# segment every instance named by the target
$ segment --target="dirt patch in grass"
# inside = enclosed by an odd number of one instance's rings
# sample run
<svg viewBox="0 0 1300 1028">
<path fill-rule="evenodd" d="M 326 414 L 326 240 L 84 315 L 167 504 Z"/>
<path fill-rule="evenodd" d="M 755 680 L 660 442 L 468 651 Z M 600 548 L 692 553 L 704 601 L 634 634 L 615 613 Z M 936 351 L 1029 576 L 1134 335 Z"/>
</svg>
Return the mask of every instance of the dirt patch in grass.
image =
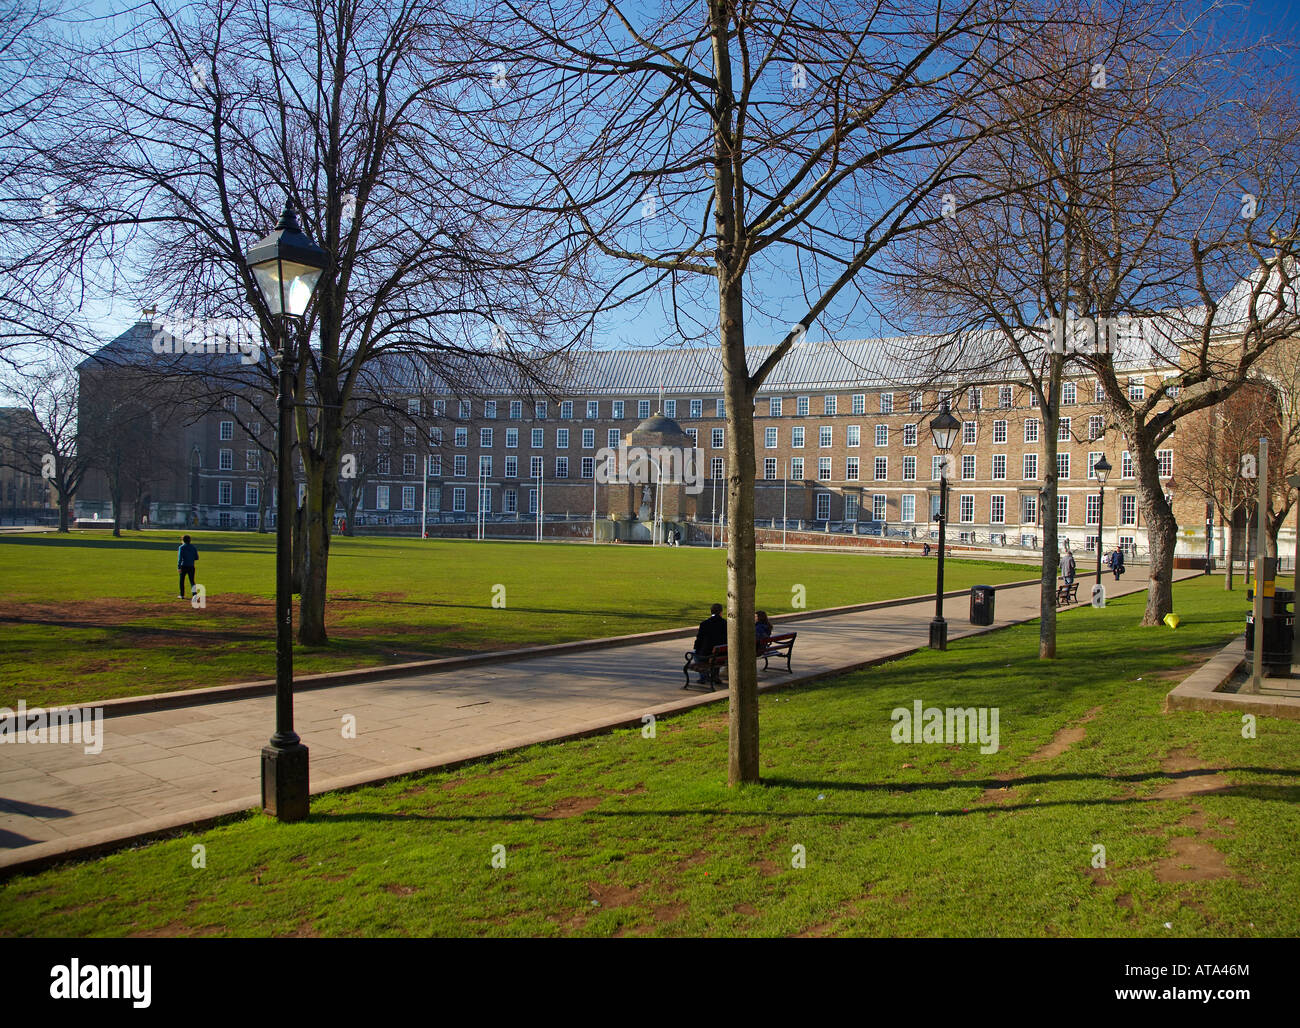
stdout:
<svg viewBox="0 0 1300 1028">
<path fill-rule="evenodd" d="M 578 816 L 598 806 L 602 801 L 602 797 L 597 796 L 593 797 L 569 797 L 560 801 L 545 813 L 533 816 L 539 821 L 568 818 Z"/>
<path fill-rule="evenodd" d="M 595 901 L 599 906 L 592 905 L 593 910 L 601 908 L 609 909 L 623 907 L 635 903 L 643 886 L 629 887 L 615 883 L 604 883 L 588 882 L 589 900 Z"/>
<path fill-rule="evenodd" d="M 388 884 L 383 886 L 384 890 L 392 895 L 406 897 L 414 894 L 419 890 L 415 887 L 397 884 Z"/>
<path fill-rule="evenodd" d="M 1114 884 L 1112 880 L 1108 876 L 1105 868 L 1094 867 L 1090 866 L 1088 869 L 1088 873 L 1094 884 L 1100 886 L 1110 886 Z"/>
<path fill-rule="evenodd" d="M 688 909 L 688 904 L 679 901 L 654 906 L 650 909 L 657 922 L 667 924 L 672 923 L 681 919 Z"/>
<path fill-rule="evenodd" d="M 522 783 L 526 786 L 535 787 L 542 785 L 556 776 L 553 774 L 543 774 L 527 780 Z"/>
<path fill-rule="evenodd" d="M 742 902 L 733 908 L 734 912 L 747 917 L 756 917 L 759 913 L 758 909 L 751 904 Z"/>
<path fill-rule="evenodd" d="M 1161 764 L 1161 768 L 1171 779 L 1153 795 L 1152 799 L 1176 799 L 1199 795 L 1225 792 L 1233 787 L 1214 769 L 1207 769 L 1190 748 L 1172 749 Z"/>
<path fill-rule="evenodd" d="M 1018 788 L 1013 786 L 990 786 L 977 798 L 976 802 L 982 804 L 1007 805 L 1020 802 L 1021 794 Z M 1014 775 L 999 776 L 999 780 L 1011 781 Z"/>
<path fill-rule="evenodd" d="M 1075 723 L 1066 726 L 1057 731 L 1051 741 L 1029 756 L 1028 761 L 1033 762 L 1048 760 L 1063 753 L 1071 746 L 1083 740 L 1086 732 L 1086 725 L 1103 711 L 1100 706 L 1089 711 Z"/>
<path fill-rule="evenodd" d="M 769 860 L 764 859 L 756 862 L 752 865 L 758 868 L 765 878 L 777 875 L 781 873 L 783 869 L 779 864 Z"/>
<path fill-rule="evenodd" d="M 1232 872 L 1227 868 L 1224 854 L 1208 842 L 1198 836 L 1179 836 L 1170 840 L 1171 855 L 1159 861 L 1154 870 L 1155 879 L 1162 882 L 1192 882 L 1212 880 L 1232 876 Z"/>
<path fill-rule="evenodd" d="M 1157 880 L 1163 882 L 1196 882 L 1231 877 L 1233 872 L 1226 866 L 1226 856 L 1209 841 L 1225 835 L 1208 828 L 1202 807 L 1193 805 L 1190 813 L 1179 822 L 1179 827 L 1192 829 L 1195 834 L 1177 836 L 1169 840 L 1170 855 L 1157 862 L 1153 872 Z M 1212 769 L 1204 769 L 1191 747 L 1171 750 L 1162 762 L 1162 771 L 1181 776 L 1170 781 L 1154 794 L 1154 799 L 1180 799 L 1229 791 L 1232 786 Z"/>
<path fill-rule="evenodd" d="M 1041 762 L 1060 755 L 1085 738 L 1087 724 L 1102 712 L 1103 707 L 1095 707 L 1083 715 L 1080 719 L 1059 729 L 1048 743 L 1038 749 L 1027 758 L 1027 762 Z M 1022 795 L 1018 787 L 1007 785 L 994 785 L 986 788 L 975 802 L 979 804 L 992 804 L 1003 806 L 1022 802 Z M 1017 772 L 994 775 L 996 782 L 1011 782 L 1019 776 Z"/>
</svg>

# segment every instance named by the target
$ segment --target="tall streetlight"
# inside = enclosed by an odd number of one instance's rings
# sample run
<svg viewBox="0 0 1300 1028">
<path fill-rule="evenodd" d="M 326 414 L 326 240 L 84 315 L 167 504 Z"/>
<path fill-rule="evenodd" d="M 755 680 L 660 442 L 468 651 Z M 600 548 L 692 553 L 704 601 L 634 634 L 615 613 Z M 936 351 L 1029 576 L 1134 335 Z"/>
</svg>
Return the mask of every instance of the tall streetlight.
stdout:
<svg viewBox="0 0 1300 1028">
<path fill-rule="evenodd" d="M 945 459 L 941 475 L 940 502 L 938 514 L 939 530 L 939 547 L 937 569 L 936 604 L 935 616 L 930 625 L 929 647 L 933 649 L 946 650 L 947 642 L 947 624 L 943 616 L 944 568 L 949 461 Z M 943 401 L 940 412 L 930 423 L 933 442 L 937 452 L 947 457 L 961 429 L 961 423 L 949 411 L 948 402 Z"/>
<path fill-rule="evenodd" d="M 290 439 L 293 414 L 294 353 L 292 323 L 302 319 L 329 258 L 302 230 L 288 201 L 275 230 L 252 246 L 245 259 L 267 306 L 274 327 L 272 360 L 278 367 L 278 485 L 276 567 L 276 732 L 261 752 L 262 803 L 264 812 L 285 822 L 306 819 L 309 809 L 309 773 L 308 750 L 293 729 L 292 581 L 291 566 L 294 502 Z"/>
<path fill-rule="evenodd" d="M 1104 513 L 1104 488 L 1112 467 L 1103 453 L 1094 465 L 1093 470 L 1100 483 L 1099 498 L 1096 576 L 1096 584 L 1101 585 Z"/>
</svg>

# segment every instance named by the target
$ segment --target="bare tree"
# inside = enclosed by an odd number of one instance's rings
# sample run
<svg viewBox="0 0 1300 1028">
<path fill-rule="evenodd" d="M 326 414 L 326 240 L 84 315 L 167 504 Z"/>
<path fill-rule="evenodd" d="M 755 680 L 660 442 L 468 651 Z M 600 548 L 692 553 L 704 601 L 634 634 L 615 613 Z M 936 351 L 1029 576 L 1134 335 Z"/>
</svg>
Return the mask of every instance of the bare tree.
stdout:
<svg viewBox="0 0 1300 1028">
<path fill-rule="evenodd" d="M 78 445 L 78 383 L 75 372 L 68 368 L 52 364 L 23 374 L 10 373 L 0 378 L 0 391 L 17 401 L 26 428 L 0 440 L 0 464 L 47 482 L 56 494 L 59 513 L 58 532 L 69 532 L 71 505 L 87 468 L 87 458 Z"/>
<path fill-rule="evenodd" d="M 50 352 L 90 338 L 84 318 L 79 317 L 77 291 L 59 271 L 30 261 L 28 256 L 40 237 L 58 233 L 61 208 L 58 184 L 46 174 L 44 134 L 65 90 L 69 68 L 63 61 L 49 59 L 62 29 L 60 0 L 0 0 L 0 362 L 19 372 Z"/>
<path fill-rule="evenodd" d="M 1234 559 L 1238 545 L 1237 526 L 1257 496 L 1256 464 L 1255 455 L 1261 436 L 1270 439 L 1270 456 L 1266 526 L 1272 554 L 1277 554 L 1277 534 L 1294 504 L 1294 491 L 1287 483 L 1287 477 L 1297 472 L 1297 444 L 1300 431 L 1292 411 L 1288 414 L 1288 395 L 1270 381 L 1252 380 L 1215 406 L 1190 419 L 1179 431 L 1179 479 L 1183 487 L 1204 498 L 1226 516 L 1226 562 L 1225 589 L 1233 588 Z M 1281 353 L 1272 353 L 1261 364 L 1273 365 Z M 1247 540 L 1250 536 L 1250 524 L 1244 524 Z"/>
<path fill-rule="evenodd" d="M 444 130 L 461 92 L 479 87 L 465 78 L 472 63 L 441 0 L 348 0 L 328 6 L 305 0 L 269 7 L 254 0 L 229 0 L 201 7 L 159 1 L 103 21 L 96 37 L 59 55 L 74 71 L 67 99 L 43 137 L 44 173 L 58 181 L 64 230 L 55 238 L 34 237 L 26 260 L 33 266 L 100 287 L 111 264 L 119 292 L 133 292 L 205 331 L 204 326 L 253 314 L 272 351 L 284 345 L 299 356 L 295 388 L 297 445 L 304 461 L 307 493 L 299 640 L 316 646 L 327 642 L 325 607 L 330 531 L 337 499 L 345 413 L 367 365 L 389 353 L 437 366 L 444 377 L 473 381 L 492 362 L 529 369 L 536 354 L 556 349 L 547 327 L 563 317 L 562 278 L 549 282 L 549 306 L 533 285 L 530 266 L 551 261 L 532 250 L 533 219 L 492 220 L 490 203 L 471 201 L 461 185 L 476 178 L 480 193 L 509 186 L 509 167 Z M 304 322 L 282 339 L 244 261 L 245 250 L 273 226 L 286 198 L 329 259 Z M 208 364 L 196 365 L 193 374 L 215 394 L 241 387 L 273 390 L 272 354 L 263 349 L 260 363 L 221 379 Z M 133 368 L 168 375 L 184 373 L 183 361 L 154 362 L 147 353 Z"/>
<path fill-rule="evenodd" d="M 81 378 L 82 390 L 78 411 L 78 456 L 86 462 L 87 469 L 103 473 L 113 508 L 113 536 L 120 536 L 123 528 L 136 529 L 143 514 L 147 513 L 146 499 L 152 486 L 176 470 L 172 463 L 176 458 L 166 442 L 170 412 L 178 409 L 178 405 L 160 402 L 160 396 L 143 393 L 132 376 L 112 366 L 83 369 Z"/>
<path fill-rule="evenodd" d="M 1096 127 L 1113 119 L 1116 93 L 1098 88 L 1098 76 L 1119 57 L 1164 43 L 1160 30 L 1170 6 L 1131 8 L 1121 3 L 1090 15 L 1080 5 L 1069 20 L 1043 29 L 1040 47 L 1016 55 L 1001 72 L 997 119 L 1005 126 L 970 149 L 962 165 L 977 187 L 958 189 L 936 199 L 937 218 L 898 253 L 888 290 L 898 322 L 920 321 L 930 332 L 925 355 L 934 368 L 947 367 L 973 381 L 1024 378 L 1035 413 L 1041 414 L 1042 486 L 1037 499 L 1043 527 L 1040 602 L 1040 659 L 1056 656 L 1056 581 L 1058 570 L 1058 461 L 1061 390 L 1067 362 L 1066 347 L 1046 344 L 1044 326 L 1070 319 L 1074 270 L 1079 261 L 1078 209 L 1100 177 L 1135 173 L 1141 162 L 1095 147 Z M 897 353 L 898 360 L 916 360 L 916 352 Z"/>
<path fill-rule="evenodd" d="M 727 581 L 730 653 L 752 653 L 755 579 L 753 406 L 756 392 L 791 348 L 819 323 L 848 316 L 853 279 L 919 223 L 921 200 L 956 180 L 955 160 L 989 125 L 973 115 L 991 98 L 989 70 L 1034 40 L 1033 29 L 1052 16 L 1039 5 L 1031 13 L 1011 3 L 817 2 L 797 5 L 711 0 L 702 5 L 627 10 L 613 2 L 507 3 L 480 28 L 482 58 L 501 87 L 493 102 L 466 111 L 467 126 L 488 135 L 507 116 L 512 130 L 493 133 L 492 142 L 531 162 L 533 173 L 517 209 L 561 217 L 581 265 L 605 287 L 605 299 L 593 316 L 661 290 L 672 292 L 672 328 L 684 336 L 716 340 L 722 358 L 729 522 Z M 752 660 L 730 662 L 730 783 L 760 781 L 756 673 Z M 751 368 L 746 351 L 746 326 L 761 316 L 782 324 L 774 344 Z M 751 284 L 756 275 L 777 275 L 791 285 L 783 319 Z"/>
<path fill-rule="evenodd" d="M 967 206 L 956 197 L 945 220 L 903 265 L 908 276 L 920 276 L 926 309 L 946 321 L 948 345 L 969 346 L 973 332 L 1001 339 L 1037 393 L 1045 419 L 1044 562 L 1040 655 L 1054 656 L 1055 498 L 1060 379 L 1067 365 L 1090 370 L 1102 387 L 1109 421 L 1118 427 L 1134 457 L 1151 548 L 1150 586 L 1143 624 L 1156 624 L 1172 607 L 1172 560 L 1177 527 L 1160 479 L 1157 450 L 1181 418 L 1222 400 L 1245 381 L 1252 363 L 1297 327 L 1283 258 L 1293 252 L 1298 136 L 1288 94 L 1261 86 L 1271 73 L 1265 45 L 1226 46 L 1195 25 L 1180 24 L 1176 5 L 1134 8 L 1120 18 L 1097 21 L 1080 8 L 1077 29 L 1053 35 L 1027 59 L 1077 85 L 1065 105 L 1035 89 L 1037 77 L 1001 93 L 1004 103 L 1032 114 L 972 152 L 972 167 L 980 180 L 1001 188 L 999 199 Z M 1224 209 L 1223 198 L 1247 171 L 1267 201 L 1273 244 L 1260 246 L 1260 231 Z M 1130 388 L 1128 375 L 1154 368 L 1176 370 L 1158 384 Z M 1219 299 L 1236 286 L 1226 307 Z"/>
</svg>

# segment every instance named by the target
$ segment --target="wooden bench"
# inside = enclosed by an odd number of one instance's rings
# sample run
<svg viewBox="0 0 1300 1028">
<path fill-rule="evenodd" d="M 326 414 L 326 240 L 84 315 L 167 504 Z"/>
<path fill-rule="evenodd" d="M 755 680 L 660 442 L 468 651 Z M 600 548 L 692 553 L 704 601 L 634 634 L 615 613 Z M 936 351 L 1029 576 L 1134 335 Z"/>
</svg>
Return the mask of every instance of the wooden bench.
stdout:
<svg viewBox="0 0 1300 1028">
<path fill-rule="evenodd" d="M 686 681 L 682 689 L 697 688 L 704 692 L 703 685 L 708 684 L 708 691 L 714 691 L 715 686 L 720 683 L 720 672 L 727 667 L 727 645 L 715 646 L 711 654 L 700 661 L 694 651 L 686 651 L 683 672 Z M 769 670 L 769 659 L 785 657 L 787 665 L 787 673 L 791 673 L 792 649 L 798 633 L 792 633 L 771 636 L 763 649 L 756 654 L 756 659 L 763 659 L 763 670 Z M 690 677 L 692 673 L 704 676 L 708 680 L 704 683 L 692 683 Z"/>
<path fill-rule="evenodd" d="M 768 670 L 768 660 L 772 657 L 780 658 L 783 654 L 787 663 L 787 673 L 791 673 L 791 666 L 792 650 L 797 634 L 793 632 L 786 634 L 770 636 L 766 647 L 758 655 L 764 662 L 763 670 Z"/>
<path fill-rule="evenodd" d="M 1079 584 L 1077 580 L 1067 585 L 1063 584 L 1058 587 L 1056 594 L 1056 604 L 1058 608 L 1067 604 L 1077 604 Z"/>
</svg>

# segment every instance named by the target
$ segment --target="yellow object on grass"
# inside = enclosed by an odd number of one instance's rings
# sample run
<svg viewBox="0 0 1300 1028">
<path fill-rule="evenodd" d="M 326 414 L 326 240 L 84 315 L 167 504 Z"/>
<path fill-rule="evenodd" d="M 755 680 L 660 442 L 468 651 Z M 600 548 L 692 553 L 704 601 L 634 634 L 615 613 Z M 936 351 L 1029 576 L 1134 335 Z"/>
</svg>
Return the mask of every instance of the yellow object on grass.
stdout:
<svg viewBox="0 0 1300 1028">
<path fill-rule="evenodd" d="M 1179 625 L 1181 620 L 1178 614 L 1171 612 L 1164 616 L 1164 623 L 1172 629 L 1176 629 Z"/>
</svg>

